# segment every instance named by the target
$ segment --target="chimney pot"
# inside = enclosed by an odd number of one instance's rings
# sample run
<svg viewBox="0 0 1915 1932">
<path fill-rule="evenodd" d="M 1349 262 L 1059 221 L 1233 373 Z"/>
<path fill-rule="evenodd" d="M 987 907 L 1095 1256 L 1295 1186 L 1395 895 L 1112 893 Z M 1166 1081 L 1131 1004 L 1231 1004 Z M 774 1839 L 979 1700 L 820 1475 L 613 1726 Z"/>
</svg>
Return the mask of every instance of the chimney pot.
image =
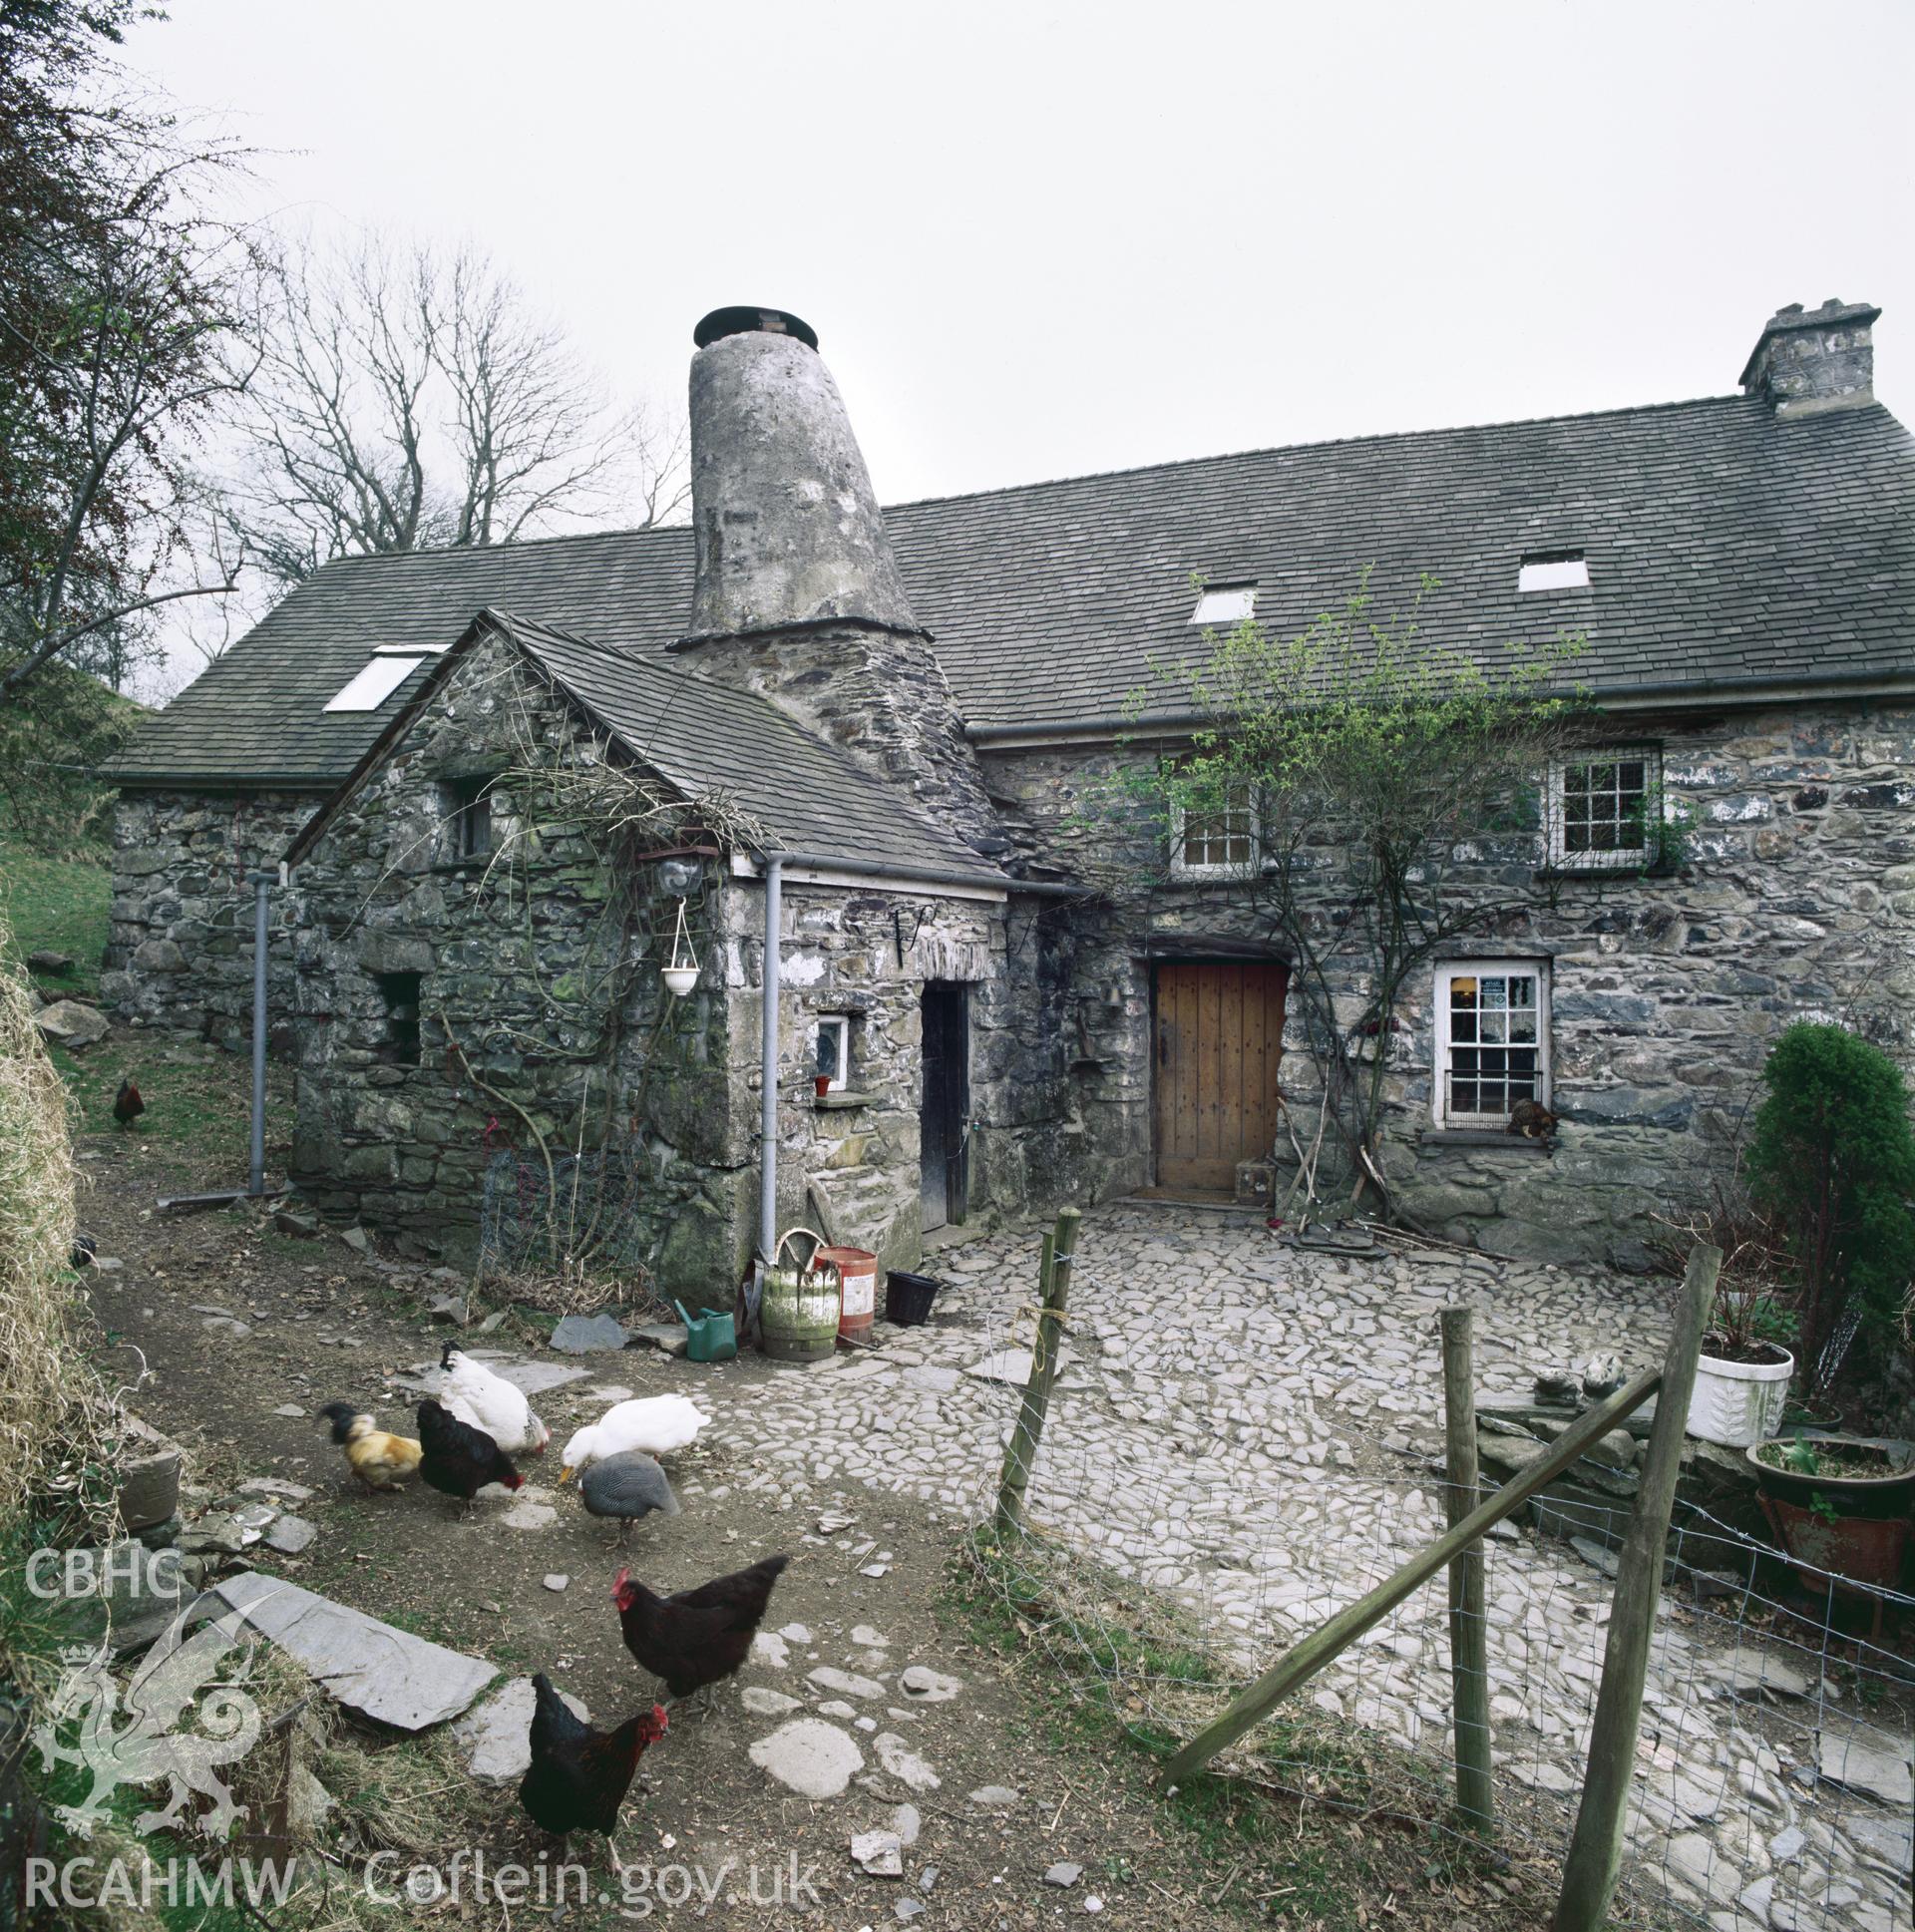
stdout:
<svg viewBox="0 0 1915 1932">
<path fill-rule="evenodd" d="M 788 335 L 796 338 L 815 351 L 820 345 L 815 331 L 800 318 L 786 311 L 752 305 L 734 305 L 715 309 L 704 316 L 694 328 L 694 344 L 700 349 L 731 335 L 752 332 Z"/>
<path fill-rule="evenodd" d="M 1769 403 L 1780 421 L 1873 404 L 1871 327 L 1882 311 L 1867 303 L 1846 304 L 1832 296 L 1818 309 L 1806 313 L 1799 302 L 1782 307 L 1766 322 L 1739 380 L 1744 392 Z"/>
</svg>

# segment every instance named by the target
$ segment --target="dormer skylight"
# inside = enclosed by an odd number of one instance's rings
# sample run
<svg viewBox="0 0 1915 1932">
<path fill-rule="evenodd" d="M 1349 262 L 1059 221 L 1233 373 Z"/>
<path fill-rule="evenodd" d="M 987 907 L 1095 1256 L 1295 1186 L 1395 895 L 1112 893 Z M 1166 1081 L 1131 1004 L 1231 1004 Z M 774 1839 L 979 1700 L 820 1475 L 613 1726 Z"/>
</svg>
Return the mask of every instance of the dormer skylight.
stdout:
<svg viewBox="0 0 1915 1932">
<path fill-rule="evenodd" d="M 377 649 L 370 662 L 353 677 L 323 708 L 326 712 L 370 712 L 378 709 L 425 660 L 425 653 L 399 654 L 388 646 Z"/>
<path fill-rule="evenodd" d="M 1207 585 L 1202 591 L 1189 619 L 1189 623 L 1210 626 L 1239 623 L 1254 616 L 1257 586 L 1253 581 L 1228 584 Z"/>
<path fill-rule="evenodd" d="M 1582 551 L 1559 551 L 1523 557 L 1519 569 L 1518 593 L 1544 592 L 1588 587 L 1590 582 L 1587 559 Z"/>
</svg>

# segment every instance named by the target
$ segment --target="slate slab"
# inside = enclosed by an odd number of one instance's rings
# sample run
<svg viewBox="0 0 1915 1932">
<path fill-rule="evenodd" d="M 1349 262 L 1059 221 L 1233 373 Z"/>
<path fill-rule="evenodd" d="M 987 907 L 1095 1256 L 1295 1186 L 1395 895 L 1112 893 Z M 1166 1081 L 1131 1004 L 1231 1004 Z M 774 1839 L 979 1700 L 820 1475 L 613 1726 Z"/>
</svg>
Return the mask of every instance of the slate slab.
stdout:
<svg viewBox="0 0 1915 1932">
<path fill-rule="evenodd" d="M 317 1528 L 311 1521 L 291 1515 L 280 1515 L 264 1532 L 263 1541 L 267 1547 L 282 1554 L 297 1555 L 304 1551 L 317 1536 Z"/>
<path fill-rule="evenodd" d="M 824 1799 L 842 1794 L 866 1760 L 855 1742 L 845 1732 L 821 1720 L 808 1718 L 789 1723 L 749 1745 L 749 1757 L 775 1779 L 806 1797 Z"/>
<path fill-rule="evenodd" d="M 211 1593 L 298 1661 L 336 1701 L 376 1721 L 415 1733 L 463 1714 L 498 1673 L 493 1665 L 412 1635 L 288 1582 L 245 1570 L 213 1587 Z"/>
<path fill-rule="evenodd" d="M 967 1365 L 961 1372 L 975 1379 L 1003 1382 L 1019 1386 L 1027 1385 L 1032 1365 L 1032 1351 L 1013 1348 L 995 1351 L 977 1362 Z"/>
<path fill-rule="evenodd" d="M 1818 1768 L 1821 1779 L 1873 1797 L 1903 1813 L 1915 1802 L 1915 1773 L 1911 1772 L 1909 1745 L 1902 1741 L 1892 1741 L 1884 1735 L 1832 1732 L 1825 1729 L 1818 1736 Z"/>
<path fill-rule="evenodd" d="M 531 1761 L 529 1730 L 536 1707 L 536 1694 L 530 1676 L 511 1680 L 504 1688 L 454 1721 L 451 1734 L 463 1750 L 471 1775 L 487 1783 L 508 1783 L 523 1776 Z M 582 1703 L 561 1691 L 561 1699 L 579 1720 L 589 1723 L 589 1712 Z"/>
<path fill-rule="evenodd" d="M 550 1339 L 550 1348 L 559 1352 L 576 1354 L 621 1351 L 627 1343 L 626 1330 L 613 1318 L 605 1315 L 587 1316 L 569 1315 L 563 1318 L 556 1326 Z"/>
</svg>

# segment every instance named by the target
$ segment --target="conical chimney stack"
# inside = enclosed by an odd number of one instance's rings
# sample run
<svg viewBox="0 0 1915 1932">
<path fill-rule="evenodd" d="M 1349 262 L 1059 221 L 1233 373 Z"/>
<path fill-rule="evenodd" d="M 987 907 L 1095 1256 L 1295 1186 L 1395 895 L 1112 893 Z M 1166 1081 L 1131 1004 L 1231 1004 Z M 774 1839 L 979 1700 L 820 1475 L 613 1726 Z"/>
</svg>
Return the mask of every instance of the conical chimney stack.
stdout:
<svg viewBox="0 0 1915 1932">
<path fill-rule="evenodd" d="M 817 351 L 816 333 L 796 317 L 774 308 L 736 307 L 715 310 L 698 324 L 690 380 L 691 456 L 697 574 L 687 634 L 674 647 L 709 678 L 756 691 L 888 782 L 986 858 L 1009 849 L 948 681 L 909 599 L 864 462 L 837 387 Z"/>
<path fill-rule="evenodd" d="M 698 324 L 690 380 L 691 459 L 697 570 L 688 641 L 830 623 L 869 624 L 904 630 L 918 629 L 862 455 L 836 384 L 817 350 L 817 336 L 803 321 L 782 311 L 749 307 L 716 309 Z"/>
</svg>

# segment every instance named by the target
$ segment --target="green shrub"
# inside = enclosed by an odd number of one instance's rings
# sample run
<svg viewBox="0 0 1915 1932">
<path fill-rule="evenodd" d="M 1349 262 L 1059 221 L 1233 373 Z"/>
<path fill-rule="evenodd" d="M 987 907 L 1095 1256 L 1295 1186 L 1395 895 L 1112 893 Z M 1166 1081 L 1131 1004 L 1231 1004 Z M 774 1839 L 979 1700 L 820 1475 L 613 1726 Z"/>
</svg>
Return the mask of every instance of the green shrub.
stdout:
<svg viewBox="0 0 1915 1932">
<path fill-rule="evenodd" d="M 1810 1394 L 1820 1393 L 1840 1362 L 1830 1344 L 1850 1333 L 1849 1314 L 1878 1333 L 1891 1324 L 1915 1274 L 1915 1133 L 1911 1132 L 1905 1082 L 1883 1050 L 1836 1024 L 1800 1022 L 1783 1031 L 1762 1070 L 1764 1096 L 1755 1116 L 1743 1166 L 1752 1201 L 1779 1225 L 1801 1282 L 1798 1347 L 1802 1372 Z"/>
</svg>

